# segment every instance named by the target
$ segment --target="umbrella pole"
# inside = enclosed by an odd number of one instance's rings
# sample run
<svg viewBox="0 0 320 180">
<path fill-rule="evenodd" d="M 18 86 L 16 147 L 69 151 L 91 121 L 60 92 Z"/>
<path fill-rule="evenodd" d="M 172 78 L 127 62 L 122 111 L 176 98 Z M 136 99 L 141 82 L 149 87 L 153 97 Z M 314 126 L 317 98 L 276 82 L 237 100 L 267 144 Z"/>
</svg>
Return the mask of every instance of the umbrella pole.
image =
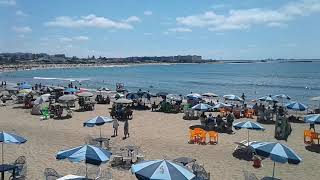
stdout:
<svg viewBox="0 0 320 180">
<path fill-rule="evenodd" d="M 275 163 L 274 161 L 273 170 L 273 176 L 272 176 L 274 180 L 275 168 Z"/>
<path fill-rule="evenodd" d="M 2 164 L 4 164 L 4 153 L 3 142 L 2 145 Z"/>
<path fill-rule="evenodd" d="M 248 136 L 247 140 L 248 145 L 249 147 L 249 129 L 246 131 L 248 131 L 247 134 L 248 132 Z"/>
<path fill-rule="evenodd" d="M 85 163 L 86 167 L 86 173 L 85 177 L 87 178 L 88 177 L 87 174 L 87 163 Z"/>
<path fill-rule="evenodd" d="M 102 137 L 101 132 L 101 126 L 99 127 L 100 131 L 100 139 Z"/>
</svg>

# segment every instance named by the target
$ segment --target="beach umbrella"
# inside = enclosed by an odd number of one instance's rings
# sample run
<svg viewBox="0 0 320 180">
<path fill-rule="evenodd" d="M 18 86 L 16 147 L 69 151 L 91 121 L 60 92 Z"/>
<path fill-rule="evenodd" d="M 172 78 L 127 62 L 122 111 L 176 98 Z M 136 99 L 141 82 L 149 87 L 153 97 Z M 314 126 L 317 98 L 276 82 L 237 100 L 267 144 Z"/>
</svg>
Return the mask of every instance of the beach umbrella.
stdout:
<svg viewBox="0 0 320 180">
<path fill-rule="evenodd" d="M 90 119 L 83 123 L 84 126 L 89 127 L 100 126 L 100 138 L 101 136 L 101 126 L 105 124 L 105 123 L 109 123 L 113 122 L 113 119 L 108 117 L 98 116 L 97 117 Z"/>
<path fill-rule="evenodd" d="M 232 105 L 231 104 L 219 103 L 214 106 L 213 107 L 214 109 L 218 109 L 226 107 L 232 107 Z"/>
<path fill-rule="evenodd" d="M 64 95 L 60 97 L 59 96 L 59 101 L 74 101 L 78 98 L 74 95 Z"/>
<path fill-rule="evenodd" d="M 203 95 L 201 96 L 208 97 L 212 97 L 210 98 L 215 97 L 219 97 L 217 94 L 208 92 L 208 93 L 201 94 Z"/>
<path fill-rule="evenodd" d="M 159 92 L 155 95 L 158 96 L 164 97 L 168 95 L 170 93 L 164 92 Z"/>
<path fill-rule="evenodd" d="M 92 93 L 88 92 L 81 92 L 77 94 L 77 96 L 82 97 L 91 97 L 94 95 Z"/>
<path fill-rule="evenodd" d="M 246 121 L 242 122 L 239 122 L 234 124 L 233 126 L 236 130 L 243 129 L 247 129 L 247 131 L 248 129 L 247 142 L 249 142 L 249 130 L 265 131 L 264 130 L 266 129 L 263 126 L 258 123 L 250 121 Z"/>
<path fill-rule="evenodd" d="M 44 92 L 52 92 L 53 90 L 53 88 L 45 86 L 46 87 L 41 88 L 40 90 Z"/>
<path fill-rule="evenodd" d="M 130 104 L 134 101 L 128 99 L 122 98 L 119 99 L 115 101 L 114 102 L 118 104 Z"/>
<path fill-rule="evenodd" d="M 1 91 L 0 94 L 0 96 L 9 96 L 11 94 L 7 91 Z"/>
<path fill-rule="evenodd" d="M 116 98 L 124 98 L 125 97 L 124 94 L 120 93 L 117 93 L 113 96 Z"/>
<path fill-rule="evenodd" d="M 32 87 L 32 85 L 24 83 L 22 84 L 21 84 L 17 87 L 20 89 L 31 89 Z"/>
<path fill-rule="evenodd" d="M 168 99 L 174 101 L 182 101 L 182 97 L 178 95 L 174 94 L 169 94 L 165 97 Z"/>
<path fill-rule="evenodd" d="M 63 92 L 70 93 L 75 93 L 79 91 L 78 89 L 72 88 L 67 88 L 63 90 L 65 91 Z"/>
<path fill-rule="evenodd" d="M 292 98 L 290 96 L 283 94 L 279 94 L 272 97 L 279 99 L 284 99 L 289 100 Z"/>
<path fill-rule="evenodd" d="M 286 106 L 287 108 L 292 110 L 299 111 L 304 111 L 309 108 L 305 105 L 301 103 L 297 102 L 290 102 L 292 103 L 288 103 Z"/>
<path fill-rule="evenodd" d="M 225 95 L 222 97 L 226 100 L 235 101 L 242 101 L 240 102 L 245 101 L 243 99 L 238 96 L 231 94 L 227 95 Z"/>
<path fill-rule="evenodd" d="M 202 97 L 200 94 L 196 93 L 192 93 L 185 96 L 188 98 L 193 99 L 201 99 Z"/>
<path fill-rule="evenodd" d="M 309 115 L 308 115 L 304 117 L 304 121 L 311 124 L 320 123 L 320 114 L 311 114 Z"/>
<path fill-rule="evenodd" d="M 207 104 L 201 103 L 199 104 L 198 104 L 192 107 L 193 110 L 200 111 L 208 111 L 209 109 L 213 109 L 213 107 Z"/>
<path fill-rule="evenodd" d="M 182 180 L 190 180 L 194 178 L 195 176 L 194 174 L 184 167 L 170 161 L 166 160 L 152 160 L 148 161 L 143 161 L 143 162 L 132 165 L 131 168 L 132 173 L 134 173 L 138 179 L 142 179 L 147 180 L 147 179 L 152 180 Z"/>
<path fill-rule="evenodd" d="M 270 96 L 265 96 L 258 99 L 261 101 L 270 102 L 278 102 L 278 101 Z"/>
<path fill-rule="evenodd" d="M 136 93 L 128 93 L 126 96 L 127 99 L 133 99 L 131 100 L 135 99 L 139 99 L 139 95 Z"/>
<path fill-rule="evenodd" d="M 275 162 L 281 163 L 298 164 L 303 160 L 292 150 L 292 149 L 285 145 L 278 142 L 255 142 L 257 143 L 252 143 L 250 146 L 254 149 L 257 154 L 258 155 L 266 158 L 270 158 L 273 162 L 274 160 L 273 172 L 273 176 L 272 176 L 274 179 L 275 167 Z"/>
<path fill-rule="evenodd" d="M 106 87 L 102 87 L 97 90 L 99 91 L 110 91 L 110 89 Z"/>
<path fill-rule="evenodd" d="M 45 102 L 49 101 L 49 99 L 51 95 L 49 94 L 46 94 L 42 95 L 36 98 L 36 100 L 34 102 L 35 105 L 41 104 Z"/>
<path fill-rule="evenodd" d="M 151 98 L 151 94 L 148 92 L 144 92 L 146 91 L 139 93 L 137 94 L 142 98 Z"/>
<path fill-rule="evenodd" d="M 53 90 L 58 91 L 63 91 L 65 88 L 64 87 L 56 86 L 50 86 Z"/>
<path fill-rule="evenodd" d="M 83 176 L 73 175 L 67 175 L 65 176 L 64 176 L 60 178 L 56 179 L 59 180 L 87 180 L 87 178 Z"/>
<path fill-rule="evenodd" d="M 26 142 L 27 140 L 25 138 L 12 133 L 8 133 L 3 131 L 1 132 L 0 133 L 0 143 L 2 143 L 2 165 L 4 162 L 4 153 L 3 144 L 22 144 Z"/>
<path fill-rule="evenodd" d="M 11 86 L 7 87 L 6 86 L 5 90 L 10 91 L 18 91 L 19 89 L 15 87 Z"/>
<path fill-rule="evenodd" d="M 86 177 L 87 175 L 87 164 L 97 165 L 98 166 L 109 161 L 112 154 L 112 153 L 102 148 L 90 145 L 82 145 L 84 146 L 79 146 L 71 149 L 60 151 L 57 153 L 56 158 L 58 160 L 64 160 L 66 159 L 74 163 L 84 162 L 86 165 Z"/>
</svg>

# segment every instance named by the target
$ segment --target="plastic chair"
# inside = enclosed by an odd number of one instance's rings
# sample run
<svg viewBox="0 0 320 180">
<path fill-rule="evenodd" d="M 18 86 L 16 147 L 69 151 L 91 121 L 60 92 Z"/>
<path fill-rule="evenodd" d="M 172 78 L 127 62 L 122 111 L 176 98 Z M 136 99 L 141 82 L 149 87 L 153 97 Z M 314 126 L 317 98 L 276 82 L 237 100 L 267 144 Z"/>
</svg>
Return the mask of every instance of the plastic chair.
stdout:
<svg viewBox="0 0 320 180">
<path fill-rule="evenodd" d="M 314 140 L 317 140 L 318 141 L 318 145 L 319 143 L 320 138 L 318 133 L 310 131 L 311 135 L 311 137 L 314 143 Z"/>
<path fill-rule="evenodd" d="M 214 131 L 210 131 L 208 132 L 209 136 L 209 143 L 212 144 L 217 144 L 218 142 L 218 133 Z"/>
<path fill-rule="evenodd" d="M 50 116 L 49 111 L 47 107 L 46 107 L 42 109 L 41 112 L 43 116 L 43 117 L 41 118 L 45 120 L 50 118 Z"/>
<path fill-rule="evenodd" d="M 187 143 L 193 144 L 195 141 L 195 135 L 194 130 L 190 129 L 189 130 L 189 134 L 190 134 L 189 138 L 189 142 Z"/>
<path fill-rule="evenodd" d="M 204 130 L 200 128 L 196 128 L 193 130 L 194 136 L 194 142 L 199 143 L 202 135 L 202 133 Z"/>
<path fill-rule="evenodd" d="M 203 130 L 201 133 L 200 137 L 200 141 L 199 144 L 201 144 L 205 145 L 206 143 L 206 138 L 207 132 Z"/>
<path fill-rule="evenodd" d="M 304 130 L 304 143 L 307 144 L 314 144 L 312 133 L 310 130 Z"/>
</svg>

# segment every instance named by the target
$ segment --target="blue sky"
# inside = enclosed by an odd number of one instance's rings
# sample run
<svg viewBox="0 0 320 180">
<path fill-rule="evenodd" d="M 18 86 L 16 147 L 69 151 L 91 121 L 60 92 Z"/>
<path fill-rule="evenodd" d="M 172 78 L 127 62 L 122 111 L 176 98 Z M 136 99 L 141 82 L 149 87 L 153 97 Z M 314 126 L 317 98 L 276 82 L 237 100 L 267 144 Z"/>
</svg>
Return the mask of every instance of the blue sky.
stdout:
<svg viewBox="0 0 320 180">
<path fill-rule="evenodd" d="M 250 59 L 273 58 L 320 58 L 319 44 L 320 36 L 320 0 L 298 0 L 294 1 L 282 0 L 240 0 L 208 0 L 40 0 L 0 0 L 0 52 L 29 52 L 64 53 L 70 56 L 74 55 L 84 57 L 90 55 L 111 57 L 176 55 L 195 54 L 201 55 L 205 58 L 222 59 Z"/>
</svg>

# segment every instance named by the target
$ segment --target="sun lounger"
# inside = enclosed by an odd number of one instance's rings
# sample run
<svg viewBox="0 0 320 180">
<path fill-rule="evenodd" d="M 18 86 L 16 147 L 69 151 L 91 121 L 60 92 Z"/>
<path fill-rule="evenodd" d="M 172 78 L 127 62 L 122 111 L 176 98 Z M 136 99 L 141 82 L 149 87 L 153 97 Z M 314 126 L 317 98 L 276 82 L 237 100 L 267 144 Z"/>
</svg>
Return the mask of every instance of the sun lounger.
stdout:
<svg viewBox="0 0 320 180">
<path fill-rule="evenodd" d="M 320 138 L 320 135 L 318 133 L 308 130 L 304 130 L 304 143 L 307 144 L 313 144 L 315 143 L 314 140 L 318 140 L 317 141 L 319 145 Z"/>
<path fill-rule="evenodd" d="M 46 168 L 44 171 L 45 180 L 55 180 L 61 177 L 62 177 L 58 172 L 51 168 Z"/>
</svg>

